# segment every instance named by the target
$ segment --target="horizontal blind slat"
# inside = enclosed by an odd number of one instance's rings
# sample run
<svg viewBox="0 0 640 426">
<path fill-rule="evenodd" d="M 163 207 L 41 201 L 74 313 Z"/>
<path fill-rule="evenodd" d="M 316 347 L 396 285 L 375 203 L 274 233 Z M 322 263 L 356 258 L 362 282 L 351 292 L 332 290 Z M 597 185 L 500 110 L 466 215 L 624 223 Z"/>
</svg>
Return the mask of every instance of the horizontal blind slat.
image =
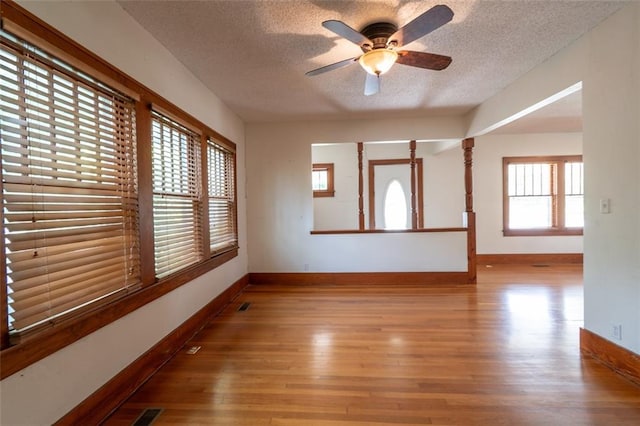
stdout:
<svg viewBox="0 0 640 426">
<path fill-rule="evenodd" d="M 135 106 L 132 100 L 119 95 L 87 77 L 75 74 L 71 67 L 57 69 L 59 64 L 43 53 L 0 38 L 0 103 L 0 119 L 3 184 L 2 192 L 10 324 L 10 329 L 19 332 L 90 303 L 97 303 L 108 295 L 120 294 L 124 290 L 139 283 L 139 255 L 137 245 L 137 188 L 135 164 Z"/>
<path fill-rule="evenodd" d="M 156 273 L 157 277 L 163 277 L 202 260 L 202 237 L 201 224 L 202 216 L 200 178 L 200 159 L 199 136 L 180 124 L 154 111 L 152 115 L 152 165 L 153 183 L 154 239 L 155 243 L 154 252 Z"/>
</svg>

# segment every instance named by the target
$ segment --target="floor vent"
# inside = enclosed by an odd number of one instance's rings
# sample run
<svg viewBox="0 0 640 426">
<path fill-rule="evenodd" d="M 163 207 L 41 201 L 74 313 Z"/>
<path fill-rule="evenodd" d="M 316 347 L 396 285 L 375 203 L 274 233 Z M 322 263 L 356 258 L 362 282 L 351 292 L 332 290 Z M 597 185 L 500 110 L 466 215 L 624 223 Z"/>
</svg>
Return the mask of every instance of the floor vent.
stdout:
<svg viewBox="0 0 640 426">
<path fill-rule="evenodd" d="M 238 311 L 243 312 L 247 310 L 249 308 L 250 304 L 249 302 L 244 302 L 238 309 Z"/>
<path fill-rule="evenodd" d="M 186 352 L 187 354 L 192 355 L 196 354 L 201 348 L 201 346 L 191 346 Z"/>
<path fill-rule="evenodd" d="M 534 264 L 531 266 L 539 268 L 545 267 L 549 267 L 551 265 L 545 264 Z"/>
<path fill-rule="evenodd" d="M 164 410 L 160 408 L 146 408 L 142 413 L 136 420 L 133 424 L 133 426 L 148 426 L 152 424 L 161 413 Z"/>
</svg>

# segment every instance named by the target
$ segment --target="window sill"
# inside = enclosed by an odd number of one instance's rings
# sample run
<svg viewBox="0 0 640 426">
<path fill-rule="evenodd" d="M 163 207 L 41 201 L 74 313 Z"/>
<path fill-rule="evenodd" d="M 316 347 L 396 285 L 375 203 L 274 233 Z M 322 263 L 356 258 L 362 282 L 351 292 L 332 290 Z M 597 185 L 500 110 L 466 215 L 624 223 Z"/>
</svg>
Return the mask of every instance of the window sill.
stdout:
<svg viewBox="0 0 640 426">
<path fill-rule="evenodd" d="M 517 230 L 503 230 L 503 236 L 507 237 L 514 236 L 583 236 L 583 229 L 519 229 Z"/>
<path fill-rule="evenodd" d="M 0 380 L 5 378 L 88 335 L 181 286 L 231 260 L 237 256 L 239 248 L 235 248 L 197 265 L 155 283 L 110 304 L 99 307 L 94 310 L 84 312 L 57 324 L 27 338 L 15 345 L 2 350 L 0 354 Z"/>
<path fill-rule="evenodd" d="M 334 197 L 335 195 L 335 191 L 314 191 L 313 193 L 313 197 L 315 198 L 324 197 Z"/>
</svg>

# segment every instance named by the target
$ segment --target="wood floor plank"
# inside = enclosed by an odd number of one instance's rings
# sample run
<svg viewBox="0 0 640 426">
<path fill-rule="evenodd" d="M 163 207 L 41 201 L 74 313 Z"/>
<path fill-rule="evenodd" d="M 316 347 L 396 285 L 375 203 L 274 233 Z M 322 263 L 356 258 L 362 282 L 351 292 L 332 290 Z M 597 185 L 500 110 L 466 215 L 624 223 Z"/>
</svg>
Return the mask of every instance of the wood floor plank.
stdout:
<svg viewBox="0 0 640 426">
<path fill-rule="evenodd" d="M 640 425 L 640 388 L 588 357 L 581 356 L 579 349 L 579 328 L 583 325 L 581 265 L 551 265 L 547 267 L 497 265 L 479 269 L 477 286 L 455 284 L 421 285 L 277 285 L 249 286 L 241 296 L 187 344 L 202 347 L 195 355 L 188 355 L 185 347 L 106 421 L 107 425 L 130 425 L 147 406 L 165 409 L 153 425 L 186 424 L 311 426 L 416 425 Z M 249 309 L 240 313 L 237 309 L 248 301 Z"/>
</svg>

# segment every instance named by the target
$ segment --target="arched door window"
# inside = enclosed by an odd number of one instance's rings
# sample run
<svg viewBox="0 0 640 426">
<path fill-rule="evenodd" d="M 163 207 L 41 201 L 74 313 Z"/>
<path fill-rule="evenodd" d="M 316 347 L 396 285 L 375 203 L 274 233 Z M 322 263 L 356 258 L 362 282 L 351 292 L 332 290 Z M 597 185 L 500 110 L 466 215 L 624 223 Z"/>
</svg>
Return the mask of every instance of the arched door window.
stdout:
<svg viewBox="0 0 640 426">
<path fill-rule="evenodd" d="M 407 210 L 407 203 L 404 190 L 398 179 L 394 179 L 389 184 L 386 191 L 384 201 L 384 217 L 385 229 L 408 229 Z"/>
</svg>

